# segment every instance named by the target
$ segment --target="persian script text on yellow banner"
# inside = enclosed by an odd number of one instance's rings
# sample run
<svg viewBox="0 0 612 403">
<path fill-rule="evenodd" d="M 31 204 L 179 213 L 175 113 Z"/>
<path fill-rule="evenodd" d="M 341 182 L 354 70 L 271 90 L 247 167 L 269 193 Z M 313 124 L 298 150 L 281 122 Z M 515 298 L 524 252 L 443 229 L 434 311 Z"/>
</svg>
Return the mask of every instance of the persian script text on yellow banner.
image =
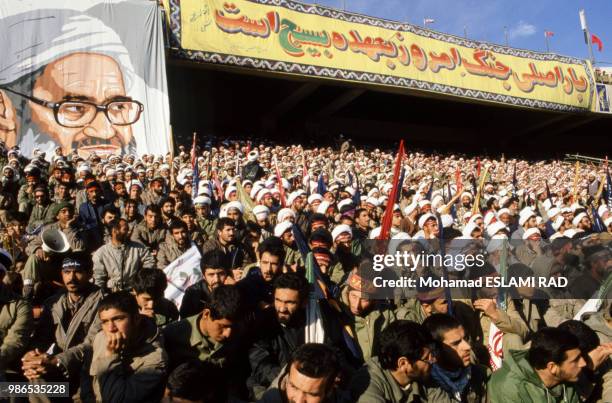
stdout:
<svg viewBox="0 0 612 403">
<path fill-rule="evenodd" d="M 248 1 L 244 0 L 225 1 L 217 0 L 180 0 L 181 28 L 181 47 L 187 50 L 237 56 L 245 60 L 269 61 L 260 68 L 331 78 L 409 87 L 499 102 L 509 99 L 513 104 L 556 109 L 592 109 L 592 75 L 588 62 L 559 56 L 502 48 L 502 52 L 493 51 L 490 44 L 472 47 L 457 44 L 458 38 L 435 33 L 450 40 L 434 39 L 418 33 L 385 28 L 367 22 L 377 19 L 364 18 L 364 23 L 351 22 L 307 12 L 309 8 L 317 10 L 321 7 L 288 2 L 281 3 L 300 7 L 284 7 L 265 4 L 267 0 Z M 432 35 L 432 31 L 417 30 Z M 467 45 L 475 42 L 463 41 Z"/>
</svg>

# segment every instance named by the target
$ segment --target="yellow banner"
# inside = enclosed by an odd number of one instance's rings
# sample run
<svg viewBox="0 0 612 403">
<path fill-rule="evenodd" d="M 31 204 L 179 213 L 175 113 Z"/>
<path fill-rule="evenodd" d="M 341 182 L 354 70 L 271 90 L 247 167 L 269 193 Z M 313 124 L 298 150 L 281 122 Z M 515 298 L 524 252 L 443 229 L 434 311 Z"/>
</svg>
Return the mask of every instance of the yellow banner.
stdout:
<svg viewBox="0 0 612 403">
<path fill-rule="evenodd" d="M 592 110 L 594 82 L 590 64 L 583 60 L 504 47 L 486 43 L 481 43 L 412 26 L 345 12 L 328 8 L 282 0 L 281 6 L 269 5 L 273 0 L 181 0 L 179 5 L 170 0 L 172 11 L 180 10 L 180 20 L 172 25 L 173 34 L 179 39 L 184 57 L 207 62 L 222 63 L 288 73 L 403 87 L 507 104 L 557 110 Z"/>
</svg>

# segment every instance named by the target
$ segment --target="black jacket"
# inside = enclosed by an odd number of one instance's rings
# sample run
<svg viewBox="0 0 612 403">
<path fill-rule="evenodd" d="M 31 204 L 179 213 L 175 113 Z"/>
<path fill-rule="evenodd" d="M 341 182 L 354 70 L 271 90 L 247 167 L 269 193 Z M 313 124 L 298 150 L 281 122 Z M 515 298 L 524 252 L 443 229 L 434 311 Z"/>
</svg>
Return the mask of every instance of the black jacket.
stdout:
<svg viewBox="0 0 612 403">
<path fill-rule="evenodd" d="M 251 375 L 247 382 L 249 388 L 260 386 L 267 388 L 280 372 L 290 359 L 291 354 L 295 349 L 304 344 L 305 332 L 305 313 L 303 312 L 290 324 L 284 326 L 279 323 L 276 317 L 275 310 L 272 308 L 267 310 L 263 313 L 259 328 L 263 330 L 258 334 L 256 340 L 249 350 L 249 359 L 251 367 Z"/>
<path fill-rule="evenodd" d="M 179 311 L 181 320 L 182 319 L 198 314 L 204 309 L 206 302 L 210 301 L 211 293 L 209 290 L 207 284 L 203 279 L 187 288 L 183 297 Z"/>
</svg>

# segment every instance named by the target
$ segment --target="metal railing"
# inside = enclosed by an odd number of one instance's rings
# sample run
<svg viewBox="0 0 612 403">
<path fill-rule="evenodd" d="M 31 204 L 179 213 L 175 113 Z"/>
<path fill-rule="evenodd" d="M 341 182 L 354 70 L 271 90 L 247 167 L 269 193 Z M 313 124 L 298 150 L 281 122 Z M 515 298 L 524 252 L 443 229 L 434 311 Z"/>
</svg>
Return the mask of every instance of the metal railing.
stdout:
<svg viewBox="0 0 612 403">
<path fill-rule="evenodd" d="M 584 163 L 591 163 L 596 165 L 600 165 L 604 164 L 606 160 L 605 159 L 593 157 L 585 156 L 578 154 L 565 154 L 565 156 L 564 160 L 567 162 L 574 162 L 578 161 Z"/>
</svg>

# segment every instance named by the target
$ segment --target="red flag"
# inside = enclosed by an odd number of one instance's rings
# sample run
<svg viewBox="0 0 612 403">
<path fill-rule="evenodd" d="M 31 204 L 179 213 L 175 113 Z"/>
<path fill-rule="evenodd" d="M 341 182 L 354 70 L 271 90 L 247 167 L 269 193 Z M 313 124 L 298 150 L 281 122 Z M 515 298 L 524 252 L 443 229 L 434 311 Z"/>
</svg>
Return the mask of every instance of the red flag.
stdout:
<svg viewBox="0 0 612 403">
<path fill-rule="evenodd" d="M 455 180 L 457 188 L 457 192 L 461 190 L 462 189 L 461 172 L 459 168 L 457 165 L 455 175 Z M 450 193 L 449 196 L 450 198 Z"/>
<path fill-rule="evenodd" d="M 592 44 L 597 44 L 599 53 L 600 52 L 602 52 L 603 48 L 603 43 L 601 39 L 596 35 L 595 34 L 591 34 L 591 38 Z"/>
<path fill-rule="evenodd" d="M 279 186 L 280 198 L 281 205 L 284 209 L 286 206 L 286 202 L 284 188 L 282 184 L 282 180 L 279 168 L 276 159 L 275 162 L 275 167 L 277 180 L 278 188 Z"/>
<path fill-rule="evenodd" d="M 552 37 L 554 36 L 554 32 L 550 31 L 544 31 L 545 38 L 546 37 Z"/>
<path fill-rule="evenodd" d="M 393 182 L 390 195 L 388 199 L 381 226 L 381 231 L 377 239 L 381 240 L 385 240 L 389 238 L 390 231 L 392 223 L 394 202 L 397 198 L 398 186 L 401 171 L 402 159 L 404 152 L 404 143 L 401 139 L 394 168 Z"/>
<path fill-rule="evenodd" d="M 476 177 L 477 181 L 479 177 L 480 177 L 481 169 L 481 162 L 479 157 L 477 157 L 477 170 L 476 174 L 477 178 Z"/>
<path fill-rule="evenodd" d="M 197 162 L 196 147 L 196 132 L 194 132 L 193 135 L 193 139 L 191 151 L 191 161 L 192 169 L 196 169 L 195 168 Z"/>
</svg>

